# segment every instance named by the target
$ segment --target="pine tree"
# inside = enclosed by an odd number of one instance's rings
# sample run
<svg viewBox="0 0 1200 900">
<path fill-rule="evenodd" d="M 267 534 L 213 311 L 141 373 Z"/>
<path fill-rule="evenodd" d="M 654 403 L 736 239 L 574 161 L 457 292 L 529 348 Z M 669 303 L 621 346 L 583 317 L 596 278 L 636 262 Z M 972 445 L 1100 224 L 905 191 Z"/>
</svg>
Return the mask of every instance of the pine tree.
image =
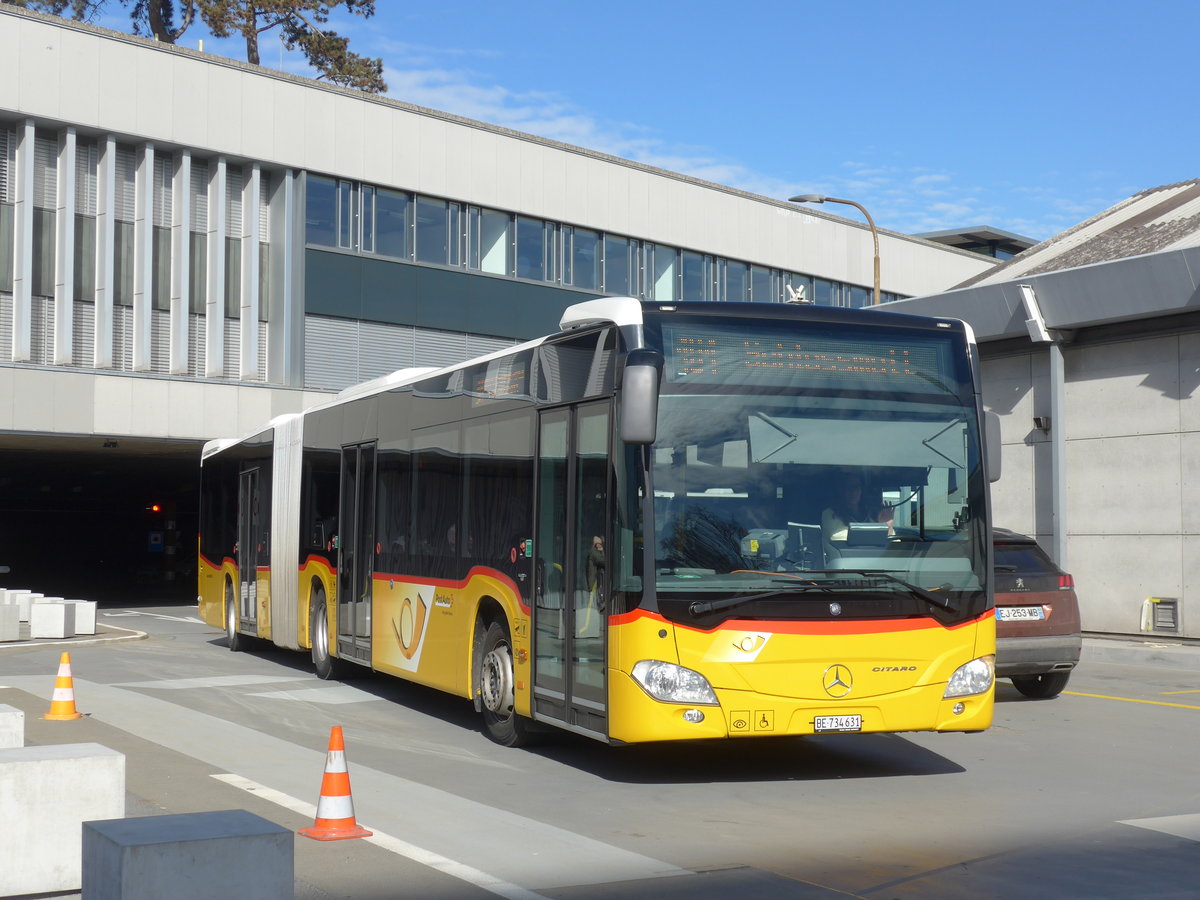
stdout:
<svg viewBox="0 0 1200 900">
<path fill-rule="evenodd" d="M 332 10 L 341 7 L 350 13 L 368 18 L 375 13 L 375 0 L 336 0 L 329 2 L 314 0 L 0 0 L 5 3 L 90 22 L 111 2 L 129 8 L 133 33 L 157 38 L 165 43 L 175 43 L 198 17 L 214 37 L 223 38 L 239 35 L 245 40 L 247 62 L 260 65 L 259 36 L 276 28 L 288 50 L 300 50 L 322 78 L 336 84 L 372 93 L 384 93 L 388 89 L 382 75 L 383 59 L 365 57 L 350 51 L 349 39 L 326 27 Z"/>
</svg>

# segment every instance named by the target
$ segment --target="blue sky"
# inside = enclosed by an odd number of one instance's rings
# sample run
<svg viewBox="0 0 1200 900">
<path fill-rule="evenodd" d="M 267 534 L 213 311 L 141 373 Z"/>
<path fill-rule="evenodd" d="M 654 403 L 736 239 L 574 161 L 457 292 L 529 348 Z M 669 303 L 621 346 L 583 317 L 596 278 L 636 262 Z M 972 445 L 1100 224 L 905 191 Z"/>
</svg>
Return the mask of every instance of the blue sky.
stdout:
<svg viewBox="0 0 1200 900">
<path fill-rule="evenodd" d="M 1200 119 L 1197 115 L 1199 4 L 1191 0 L 1005 2 L 982 4 L 909 0 L 714 2 L 473 2 L 414 3 L 378 0 L 375 18 L 334 17 L 356 52 L 384 58 L 390 96 L 780 198 L 807 191 L 854 199 L 868 207 L 880 227 L 910 233 L 986 224 L 1042 240 L 1145 188 L 1200 177 Z M 303 61 L 267 36 L 262 45 L 263 63 L 303 73 Z M 244 59 L 238 43 L 206 41 L 206 49 Z M 194 28 L 179 43 L 194 47 L 203 34 Z M 125 28 L 123 16 L 96 23 Z M 847 207 L 826 207 L 827 212 L 858 215 Z"/>
</svg>

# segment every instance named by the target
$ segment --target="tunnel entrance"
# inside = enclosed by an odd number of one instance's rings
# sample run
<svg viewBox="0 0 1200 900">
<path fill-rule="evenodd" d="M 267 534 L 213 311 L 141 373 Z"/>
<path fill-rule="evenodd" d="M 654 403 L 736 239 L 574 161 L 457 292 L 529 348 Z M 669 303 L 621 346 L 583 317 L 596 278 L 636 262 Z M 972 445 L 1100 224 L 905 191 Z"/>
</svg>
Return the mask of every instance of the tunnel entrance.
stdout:
<svg viewBox="0 0 1200 900">
<path fill-rule="evenodd" d="M 196 594 L 197 511 L 201 444 L 123 439 L 6 436 L 0 446 L 0 566 L 10 570 L 0 575 L 0 586 L 25 588 L 48 595 L 97 600 L 108 604 L 137 601 L 194 602 Z"/>
</svg>

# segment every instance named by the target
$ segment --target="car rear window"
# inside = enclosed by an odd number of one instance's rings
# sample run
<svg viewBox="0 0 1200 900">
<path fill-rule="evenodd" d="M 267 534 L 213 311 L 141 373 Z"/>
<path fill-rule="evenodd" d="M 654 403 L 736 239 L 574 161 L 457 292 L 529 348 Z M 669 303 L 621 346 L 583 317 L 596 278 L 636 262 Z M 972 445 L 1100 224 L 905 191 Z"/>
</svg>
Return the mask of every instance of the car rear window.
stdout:
<svg viewBox="0 0 1200 900">
<path fill-rule="evenodd" d="M 999 544 L 995 545 L 994 561 L 996 569 L 1006 573 L 1026 575 L 1057 575 L 1058 571 L 1052 562 L 1038 546 L 1033 544 Z"/>
<path fill-rule="evenodd" d="M 1035 543 L 996 543 L 995 548 L 995 589 L 998 595 L 1024 593 L 1034 591 L 1054 591 L 1061 589 L 1060 572 L 1051 560 Z"/>
</svg>

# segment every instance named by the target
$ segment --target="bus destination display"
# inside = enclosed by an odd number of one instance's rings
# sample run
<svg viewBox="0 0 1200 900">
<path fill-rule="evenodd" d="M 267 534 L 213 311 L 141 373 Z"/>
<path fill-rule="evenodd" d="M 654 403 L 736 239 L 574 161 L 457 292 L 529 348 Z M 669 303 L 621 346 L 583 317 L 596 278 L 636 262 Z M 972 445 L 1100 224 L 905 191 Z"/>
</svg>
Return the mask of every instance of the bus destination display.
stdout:
<svg viewBox="0 0 1200 900">
<path fill-rule="evenodd" d="M 939 347 L 943 341 L 910 341 L 880 340 L 858 336 L 845 340 L 825 335 L 805 335 L 778 331 L 756 333 L 745 330 L 690 329 L 664 327 L 668 378 L 673 381 L 720 381 L 794 383 L 843 382 L 848 379 L 886 382 L 889 388 L 927 391 L 950 376 L 939 365 Z"/>
</svg>

